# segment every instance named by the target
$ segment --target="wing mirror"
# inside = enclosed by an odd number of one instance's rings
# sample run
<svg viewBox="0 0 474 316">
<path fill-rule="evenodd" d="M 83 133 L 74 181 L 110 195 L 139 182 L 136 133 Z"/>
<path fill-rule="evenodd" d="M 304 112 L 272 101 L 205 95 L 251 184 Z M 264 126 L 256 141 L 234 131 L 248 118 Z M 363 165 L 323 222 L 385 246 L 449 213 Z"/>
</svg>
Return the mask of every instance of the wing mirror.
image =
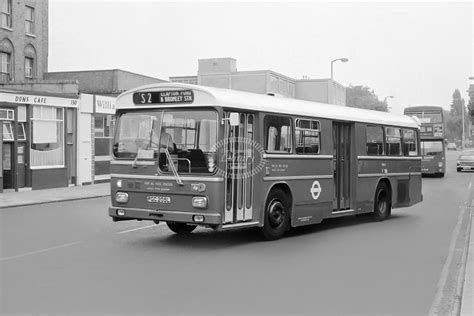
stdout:
<svg viewBox="0 0 474 316">
<path fill-rule="evenodd" d="M 226 118 L 222 119 L 222 124 L 224 124 L 224 121 L 229 121 L 230 126 L 239 126 L 240 122 L 240 117 L 239 113 L 233 112 L 231 113 L 230 113 L 228 118 Z"/>
</svg>

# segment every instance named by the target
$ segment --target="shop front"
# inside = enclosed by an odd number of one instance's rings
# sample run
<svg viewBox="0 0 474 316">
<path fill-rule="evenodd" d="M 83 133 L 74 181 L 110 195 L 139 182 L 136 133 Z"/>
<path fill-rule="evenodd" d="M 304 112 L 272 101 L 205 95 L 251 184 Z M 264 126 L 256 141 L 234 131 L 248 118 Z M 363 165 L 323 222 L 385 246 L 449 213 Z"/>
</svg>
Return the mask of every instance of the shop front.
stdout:
<svg viewBox="0 0 474 316">
<path fill-rule="evenodd" d="M 110 166 L 114 125 L 115 103 L 115 98 L 106 96 L 94 95 L 94 126 L 93 130 L 94 140 L 94 146 L 93 159 L 94 163 L 93 167 L 94 181 L 96 183 L 110 180 Z"/>
<path fill-rule="evenodd" d="M 2 127 L 1 136 L 2 142 L 0 151 L 2 159 L 0 168 L 1 172 L 0 188 L 4 190 L 10 189 L 17 190 L 26 187 L 37 189 L 64 187 L 75 183 L 75 167 L 76 163 L 75 152 L 76 134 L 74 126 L 76 111 L 78 105 L 77 98 L 54 94 L 40 95 L 26 92 L 0 91 L 0 120 Z"/>
</svg>

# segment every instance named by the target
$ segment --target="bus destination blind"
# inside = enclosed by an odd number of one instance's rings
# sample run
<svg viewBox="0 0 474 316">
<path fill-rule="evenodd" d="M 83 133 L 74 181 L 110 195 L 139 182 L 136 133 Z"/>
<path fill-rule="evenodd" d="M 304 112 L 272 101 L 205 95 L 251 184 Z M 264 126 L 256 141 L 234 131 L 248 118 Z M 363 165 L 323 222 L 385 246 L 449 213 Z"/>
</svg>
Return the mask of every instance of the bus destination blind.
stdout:
<svg viewBox="0 0 474 316">
<path fill-rule="evenodd" d="M 185 103 L 192 103 L 194 100 L 193 90 L 173 90 L 171 91 L 161 91 L 141 92 L 137 92 L 133 94 L 133 100 L 134 104 L 140 105 L 153 104 L 162 104 Z"/>
</svg>

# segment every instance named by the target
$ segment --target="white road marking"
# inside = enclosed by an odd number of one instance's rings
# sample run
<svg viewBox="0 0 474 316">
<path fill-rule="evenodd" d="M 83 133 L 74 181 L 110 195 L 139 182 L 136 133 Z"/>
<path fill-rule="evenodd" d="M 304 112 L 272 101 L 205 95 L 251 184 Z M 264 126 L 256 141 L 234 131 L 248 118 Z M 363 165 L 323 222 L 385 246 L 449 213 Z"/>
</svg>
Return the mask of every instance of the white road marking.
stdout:
<svg viewBox="0 0 474 316">
<path fill-rule="evenodd" d="M 152 227 L 156 227 L 157 225 L 158 224 L 154 224 L 146 226 L 136 228 L 123 231 L 119 232 L 116 233 L 118 234 L 122 234 L 135 231 L 148 228 Z"/>
<path fill-rule="evenodd" d="M 27 256 L 41 253 L 53 250 L 70 246 L 75 245 L 80 243 L 82 242 L 74 242 L 66 244 L 43 249 L 19 255 L 1 258 L 0 257 L 0 261 L 5 261 L 13 259 L 15 259 Z"/>
<path fill-rule="evenodd" d="M 444 293 L 443 292 L 448 280 L 449 270 L 454 258 L 454 253 L 456 250 L 456 243 L 459 236 L 461 232 L 462 221 L 464 214 L 467 210 L 469 206 L 461 207 L 461 210 L 458 216 L 458 220 L 456 225 L 452 233 L 451 240 L 450 244 L 447 258 L 443 267 L 441 275 L 437 285 L 437 292 L 430 308 L 428 315 L 440 315 L 441 305 L 443 298 Z M 469 189 L 468 194 L 470 197 L 470 189 L 472 186 L 472 179 L 469 185 Z M 454 304 L 455 306 L 452 308 L 457 308 L 455 301 Z"/>
</svg>

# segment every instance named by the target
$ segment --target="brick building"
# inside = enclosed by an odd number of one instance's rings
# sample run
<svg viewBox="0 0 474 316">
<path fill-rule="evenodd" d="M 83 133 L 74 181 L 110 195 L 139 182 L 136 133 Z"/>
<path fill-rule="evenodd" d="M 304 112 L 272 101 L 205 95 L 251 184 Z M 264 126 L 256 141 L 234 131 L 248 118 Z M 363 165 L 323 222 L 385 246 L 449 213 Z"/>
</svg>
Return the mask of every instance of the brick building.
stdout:
<svg viewBox="0 0 474 316">
<path fill-rule="evenodd" d="M 140 85 L 164 81 L 157 79 L 121 70 L 103 70 L 48 73 L 48 9 L 49 5 L 47 0 L 0 0 L 0 171 L 0 190 L 28 188 L 37 189 L 78 185 L 108 179 L 115 98 L 119 93 Z"/>
<path fill-rule="evenodd" d="M 48 70 L 48 1 L 22 0 L 2 0 L 0 10 L 0 83 L 29 81 L 43 78 L 43 74 Z"/>
<path fill-rule="evenodd" d="M 71 157 L 72 146 L 70 140 L 76 135 L 72 128 L 78 101 L 77 84 L 68 82 L 43 82 L 44 75 L 48 68 L 48 0 L 1 0 L 0 5 L 0 123 L 2 127 L 0 131 L 1 144 L 0 149 L 0 192 L 4 189 L 18 189 L 24 187 L 30 187 L 35 189 L 60 186 L 66 186 L 73 181 L 73 161 Z"/>
</svg>

